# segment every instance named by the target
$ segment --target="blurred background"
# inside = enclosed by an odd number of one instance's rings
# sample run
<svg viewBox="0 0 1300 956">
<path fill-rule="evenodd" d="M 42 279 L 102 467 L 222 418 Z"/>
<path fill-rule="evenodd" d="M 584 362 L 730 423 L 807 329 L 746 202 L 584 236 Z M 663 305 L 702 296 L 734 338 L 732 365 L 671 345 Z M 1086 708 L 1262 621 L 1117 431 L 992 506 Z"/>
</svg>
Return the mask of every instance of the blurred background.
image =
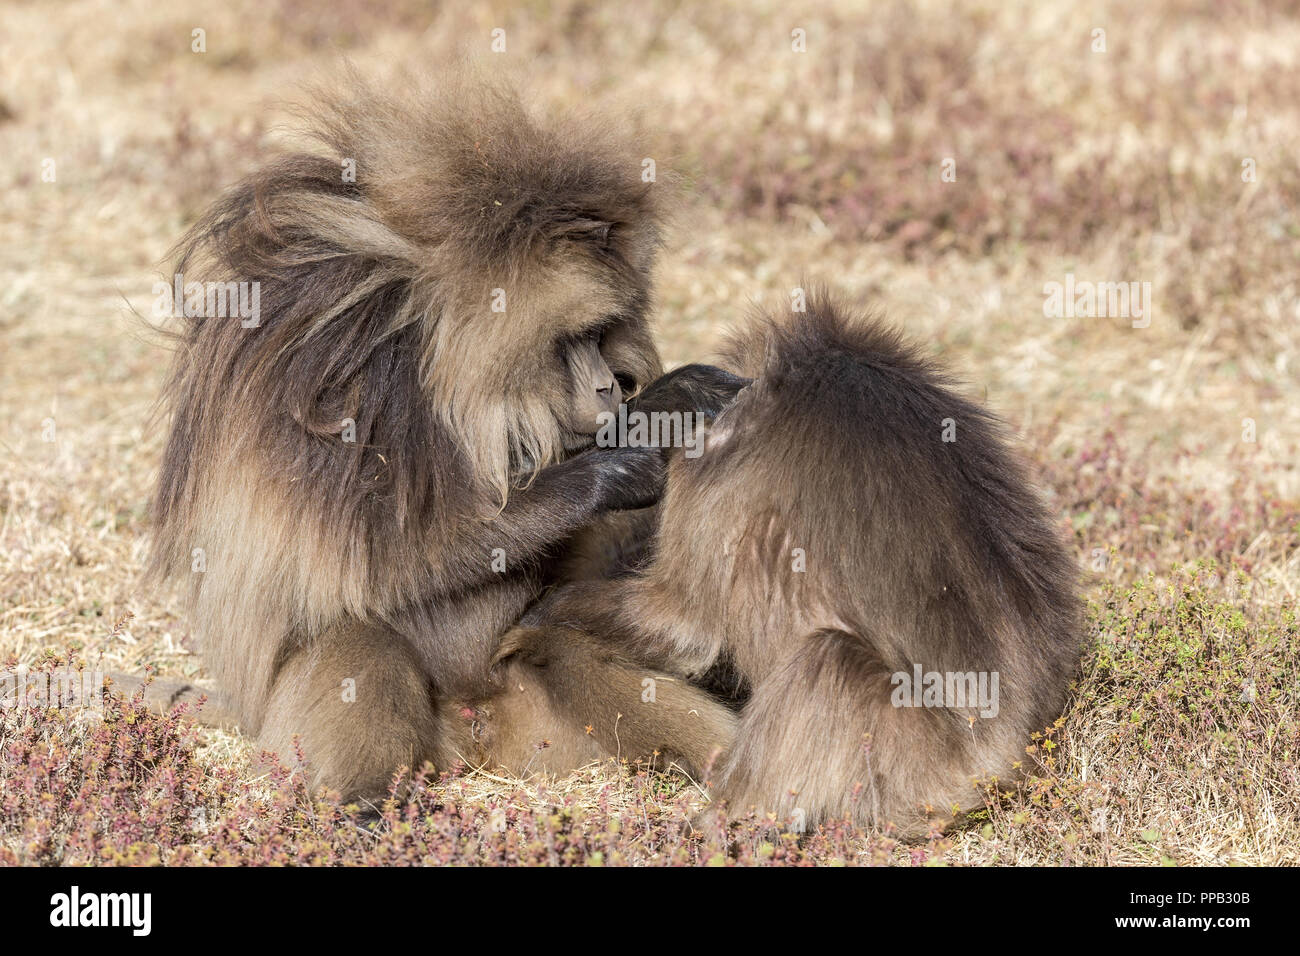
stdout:
<svg viewBox="0 0 1300 956">
<path fill-rule="evenodd" d="M 136 590 L 147 534 L 146 504 L 161 442 L 149 415 L 168 357 L 129 314 L 147 314 L 170 247 L 209 200 L 283 143 L 298 85 L 336 72 L 345 58 L 378 78 L 471 56 L 484 70 L 513 76 L 542 111 L 592 105 L 639 115 L 650 157 L 685 180 L 687 196 L 658 271 L 657 336 L 669 362 L 702 359 L 753 302 L 787 300 L 793 287 L 825 282 L 857 306 L 882 310 L 934 352 L 1022 432 L 1037 473 L 1076 546 L 1092 608 L 1091 639 L 1110 640 L 1113 588 L 1169 579 L 1181 565 L 1212 566 L 1216 585 L 1236 571 L 1252 585 L 1228 600 L 1235 612 L 1294 604 L 1299 582 L 1296 449 L 1300 428 L 1300 14 L 1293 3 L 1250 0 L 1065 3 L 1024 0 L 801 3 L 541 0 L 515 4 L 268 0 L 198 3 L 137 0 L 10 3 L 0 6 L 0 178 L 0 655 L 25 664 L 75 647 L 114 668 L 204 677 L 175 600 Z M 1126 316 L 1045 314 L 1045 285 L 1076 281 L 1150 283 L 1149 325 Z M 1295 698 L 1294 653 L 1258 663 Z"/>
</svg>

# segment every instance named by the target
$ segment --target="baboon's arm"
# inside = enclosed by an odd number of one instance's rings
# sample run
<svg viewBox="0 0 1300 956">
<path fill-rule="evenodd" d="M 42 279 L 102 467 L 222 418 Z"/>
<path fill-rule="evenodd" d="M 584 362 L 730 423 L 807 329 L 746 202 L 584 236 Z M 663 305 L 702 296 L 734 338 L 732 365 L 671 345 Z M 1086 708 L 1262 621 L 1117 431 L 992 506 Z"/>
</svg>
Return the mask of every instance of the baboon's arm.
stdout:
<svg viewBox="0 0 1300 956">
<path fill-rule="evenodd" d="M 574 582 L 555 589 L 535 604 L 522 618 L 521 625 L 534 627 L 565 626 L 579 630 L 648 667 L 690 678 L 699 678 L 708 672 L 718 659 L 722 649 L 678 613 L 674 602 L 655 599 L 650 581 L 638 574 L 608 580 Z"/>
<path fill-rule="evenodd" d="M 489 554 L 493 548 L 504 548 L 508 563 L 531 562 L 609 511 L 646 508 L 656 503 L 662 494 L 668 450 L 655 447 L 594 448 L 542 469 L 527 487 L 513 491 L 505 508 L 473 536 L 479 540 L 459 553 Z M 634 402 L 633 411 L 692 411 L 709 418 L 718 414 L 749 381 L 713 366 L 687 365 L 655 381 Z M 453 586 L 472 587 L 488 579 L 492 571 L 489 561 L 477 561 L 443 569 L 453 577 Z"/>
<path fill-rule="evenodd" d="M 660 449 L 620 447 L 607 449 L 591 449 L 542 470 L 529 486 L 512 493 L 505 508 L 484 527 L 483 540 L 488 547 L 505 547 L 509 561 L 529 560 L 537 557 L 598 517 L 610 511 L 642 508 L 654 504 L 661 494 L 665 475 L 665 465 Z"/>
</svg>

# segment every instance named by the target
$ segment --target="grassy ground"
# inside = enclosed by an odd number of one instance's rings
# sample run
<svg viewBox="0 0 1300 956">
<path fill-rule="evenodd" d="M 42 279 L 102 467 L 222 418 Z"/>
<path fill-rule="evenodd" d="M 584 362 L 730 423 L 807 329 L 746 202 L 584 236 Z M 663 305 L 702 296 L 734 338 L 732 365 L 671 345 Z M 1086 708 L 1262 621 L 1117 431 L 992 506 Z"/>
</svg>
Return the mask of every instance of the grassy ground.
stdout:
<svg viewBox="0 0 1300 956">
<path fill-rule="evenodd" d="M 0 662 L 33 667 L 69 655 L 103 668 L 204 678 L 177 602 L 136 586 L 149 530 L 144 511 L 162 436 L 148 414 L 167 358 L 129 315 L 147 312 L 170 245 L 211 195 L 274 150 L 295 84 L 334 70 L 343 54 L 374 74 L 446 61 L 465 48 L 520 78 L 543 108 L 581 103 L 640 113 L 650 154 L 691 185 L 661 269 L 657 331 L 668 360 L 700 359 L 751 303 L 816 280 L 892 315 L 1021 428 L 1062 523 L 1071 529 L 1089 604 L 1087 648 L 1071 709 L 1026 755 L 1039 774 L 951 833 L 911 846 L 839 828 L 796 843 L 745 828 L 731 857 L 743 862 L 1272 863 L 1300 860 L 1300 740 L 1296 602 L 1300 579 L 1300 225 L 1300 17 L 1283 2 L 1145 3 L 934 2 L 818 5 L 538 2 L 461 11 L 402 1 L 379 13 L 357 0 L 322 7 L 286 0 L 208 4 L 73 1 L 0 7 L 0 144 L 4 157 L 0 237 Z M 544 788 L 479 773 L 428 784 L 371 835 L 286 778 L 252 771 L 249 744 L 235 735 L 189 731 L 125 705 L 100 724 L 68 713 L 0 715 L 0 861 L 725 862 L 718 833 L 690 834 L 683 821 L 699 797 L 689 784 L 610 765 Z M 1081 280 L 1151 282 L 1150 327 L 1122 318 L 1046 318 L 1043 286 L 1070 273 Z M 494 27 L 506 29 L 506 53 L 488 53 Z M 206 54 L 190 51 L 195 27 L 206 30 Z M 806 53 L 791 50 L 794 29 L 806 31 Z"/>
</svg>

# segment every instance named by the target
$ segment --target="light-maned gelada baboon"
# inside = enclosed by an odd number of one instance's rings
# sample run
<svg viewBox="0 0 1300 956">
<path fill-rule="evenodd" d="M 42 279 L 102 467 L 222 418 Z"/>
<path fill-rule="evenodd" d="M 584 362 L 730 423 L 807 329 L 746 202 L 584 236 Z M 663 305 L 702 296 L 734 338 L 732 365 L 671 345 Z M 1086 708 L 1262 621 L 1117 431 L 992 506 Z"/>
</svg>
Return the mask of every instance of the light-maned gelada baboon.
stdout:
<svg viewBox="0 0 1300 956">
<path fill-rule="evenodd" d="M 432 89 L 383 94 L 357 81 L 316 101 L 310 124 L 319 148 L 285 154 L 235 186 L 195 224 L 179 247 L 175 269 L 187 283 L 256 282 L 261 323 L 198 315 L 185 317 L 164 402 L 172 422 L 154 502 L 153 575 L 187 585 L 189 617 L 226 708 L 266 748 L 288 756 L 298 733 L 315 782 L 352 797 L 382 793 L 398 765 L 451 764 L 468 731 L 451 702 L 481 697 L 501 638 L 543 587 L 546 564 L 595 518 L 612 510 L 650 505 L 661 491 L 664 464 L 656 448 L 592 448 L 596 415 L 658 377 L 662 369 L 646 323 L 661 207 L 658 186 L 642 180 L 642 157 L 592 120 L 538 121 L 500 85 L 444 79 Z M 712 401 L 708 376 L 688 369 L 659 391 L 660 399 Z M 702 694 L 691 713 L 717 706 Z"/>
<path fill-rule="evenodd" d="M 919 832 L 928 808 L 941 813 L 979 803 L 975 779 L 1010 775 L 1034 732 L 1044 729 L 1061 711 L 1079 651 L 1075 572 L 1052 520 L 1009 446 L 1004 428 L 991 414 L 959 396 L 945 375 L 887 325 L 848 314 L 823 295 L 786 319 L 760 316 L 728 349 L 722 365 L 753 381 L 713 423 L 700 458 L 672 458 L 652 556 L 634 573 L 562 586 L 536 605 L 504 642 L 497 666 L 511 668 L 506 690 L 543 683 L 578 634 L 641 666 L 702 682 L 721 667 L 736 681 L 725 691 L 745 701 L 733 739 L 725 720 L 694 727 L 693 752 L 725 751 L 717 772 L 717 794 L 738 811 L 753 807 L 810 825 L 835 817 Z M 544 714 L 504 692 L 483 703 L 484 738 L 510 755 L 539 730 L 528 722 L 545 717 L 548 736 L 568 747 L 584 733 L 579 721 L 612 725 L 603 690 L 586 697 L 564 687 Z M 627 706 L 624 693 L 621 720 L 655 720 L 655 703 Z"/>
</svg>

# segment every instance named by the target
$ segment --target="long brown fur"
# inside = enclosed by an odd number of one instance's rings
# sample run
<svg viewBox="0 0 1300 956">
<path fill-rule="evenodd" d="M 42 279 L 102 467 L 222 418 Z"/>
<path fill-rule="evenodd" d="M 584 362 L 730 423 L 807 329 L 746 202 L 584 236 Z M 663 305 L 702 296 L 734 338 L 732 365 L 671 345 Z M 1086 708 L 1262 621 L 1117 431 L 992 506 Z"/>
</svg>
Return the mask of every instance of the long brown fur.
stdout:
<svg viewBox="0 0 1300 956">
<path fill-rule="evenodd" d="M 1076 575 L 1058 534 L 997 419 L 959 396 L 947 377 L 880 321 L 850 316 L 823 295 L 802 314 L 761 316 L 733 342 L 722 364 L 754 381 L 715 421 L 700 458 L 675 457 L 671 463 L 653 557 L 639 573 L 563 586 L 524 618 L 523 628 L 569 628 L 598 638 L 644 666 L 700 680 L 720 669 L 734 674 L 737 693 L 747 695 L 733 741 L 721 726 L 716 745 L 726 750 L 716 793 L 738 810 L 753 807 L 810 825 L 834 817 L 918 832 L 929 808 L 939 813 L 980 803 L 975 779 L 1010 775 L 1031 736 L 1059 715 L 1079 653 Z M 913 675 L 914 664 L 931 673 L 999 672 L 999 713 L 981 718 L 974 707 L 894 707 L 892 675 Z M 955 441 L 942 441 L 947 419 L 956 425 Z"/>
<path fill-rule="evenodd" d="M 735 733 L 738 719 L 731 709 L 682 677 L 647 668 L 607 644 L 568 627 L 517 627 L 503 641 L 493 673 L 493 696 L 466 708 L 461 715 L 474 721 L 474 760 L 524 777 L 536 772 L 561 776 L 594 760 L 609 757 L 642 762 L 656 769 L 675 767 L 702 776 L 723 756 Z"/>
<path fill-rule="evenodd" d="M 317 101 L 309 123 L 319 149 L 285 154 L 233 188 L 196 223 L 179 248 L 175 269 L 189 281 L 259 282 L 262 323 L 254 329 L 225 318 L 186 317 L 165 398 L 171 426 L 153 507 L 152 575 L 186 584 L 189 613 L 208 667 L 244 730 L 281 752 L 300 733 L 316 780 L 352 795 L 382 788 L 396 763 L 427 759 L 445 768 L 461 745 L 437 716 L 445 699 L 482 693 L 499 640 L 541 588 L 543 563 L 577 530 L 611 508 L 649 505 L 663 478 L 658 453 L 639 449 L 591 450 L 569 455 L 569 375 L 562 344 L 573 336 L 599 336 L 601 355 L 626 390 L 636 390 L 661 372 L 646 320 L 661 203 L 654 185 L 640 181 L 640 157 L 590 121 L 542 123 L 501 87 L 448 80 L 433 88 L 383 94 L 357 81 Z M 342 176 L 344 160 L 355 161 L 355 183 Z M 491 310 L 497 289 L 504 290 L 505 312 Z"/>
</svg>

